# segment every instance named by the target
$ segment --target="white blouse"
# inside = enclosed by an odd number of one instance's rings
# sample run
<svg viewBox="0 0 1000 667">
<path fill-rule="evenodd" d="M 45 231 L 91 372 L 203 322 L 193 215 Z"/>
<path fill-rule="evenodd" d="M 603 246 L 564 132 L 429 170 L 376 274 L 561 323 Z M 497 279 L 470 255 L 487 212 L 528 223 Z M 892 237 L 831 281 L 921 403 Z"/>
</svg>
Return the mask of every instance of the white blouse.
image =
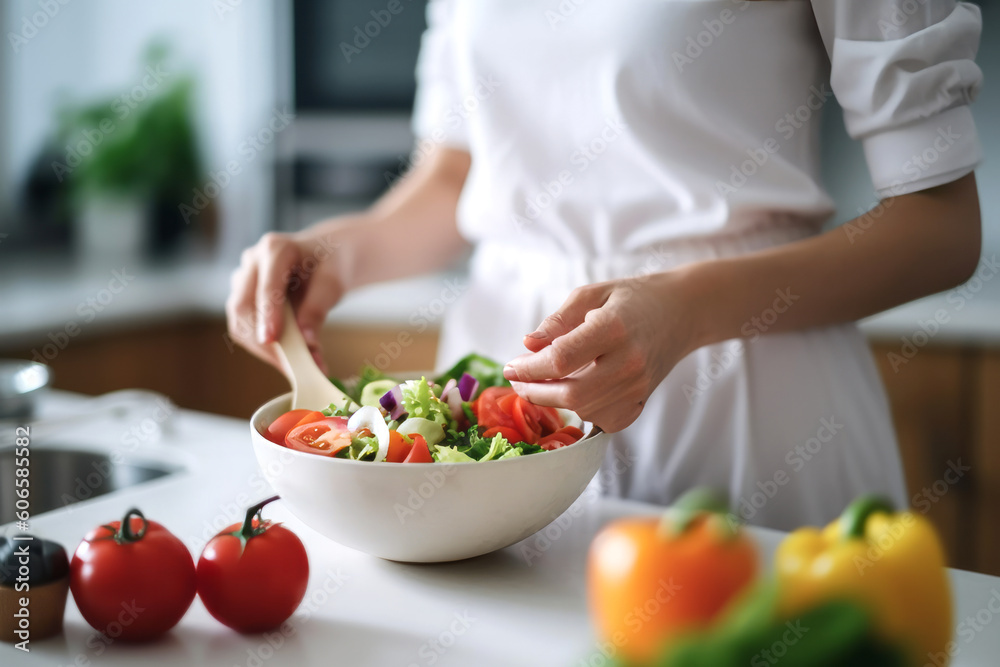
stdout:
<svg viewBox="0 0 1000 667">
<path fill-rule="evenodd" d="M 842 107 L 849 135 L 862 142 L 874 186 L 881 197 L 916 191 L 951 181 L 971 171 L 982 157 L 969 105 L 983 78 L 974 60 L 982 28 L 977 6 L 950 0 L 677 0 L 612 2 L 608 0 L 431 0 L 417 73 L 418 87 L 413 124 L 420 142 L 413 160 L 418 163 L 428 141 L 469 149 L 474 159 L 458 210 L 460 231 L 473 242 L 515 243 L 586 259 L 629 254 L 672 240 L 736 231 L 777 215 L 816 232 L 834 208 L 819 179 L 819 114 L 834 94 Z"/>
</svg>

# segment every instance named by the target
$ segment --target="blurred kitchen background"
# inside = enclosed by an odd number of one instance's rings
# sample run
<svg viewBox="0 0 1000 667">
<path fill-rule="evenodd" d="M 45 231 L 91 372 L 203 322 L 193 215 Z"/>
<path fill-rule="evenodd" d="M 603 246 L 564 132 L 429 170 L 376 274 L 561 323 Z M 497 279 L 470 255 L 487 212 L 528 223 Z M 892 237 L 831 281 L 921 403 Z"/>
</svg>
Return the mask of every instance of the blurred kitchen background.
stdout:
<svg viewBox="0 0 1000 667">
<path fill-rule="evenodd" d="M 371 11 L 385 11 L 387 0 L 148 0 L 7 0 L 0 11 L 0 232 L 0 357 L 34 359 L 52 366 L 55 388 L 93 395 L 132 386 L 163 392 L 180 406 L 241 417 L 286 387 L 283 377 L 234 347 L 225 333 L 223 305 L 240 251 L 267 230 L 295 230 L 319 219 L 364 206 L 385 189 L 406 165 L 412 142 L 408 121 L 414 89 L 413 69 L 424 21 L 424 0 L 406 0 L 386 24 L 373 24 Z M 950 565 L 1000 574 L 1000 281 L 995 260 L 1000 250 L 1000 39 L 1000 7 L 982 4 L 986 30 L 978 58 L 987 82 L 973 109 L 987 158 L 978 172 L 983 208 L 985 262 L 967 287 L 892 311 L 864 323 L 890 394 L 914 505 L 931 516 L 947 537 Z M 324 339 L 332 373 L 346 376 L 368 360 L 390 370 L 428 368 L 434 364 L 435 321 L 451 288 L 446 276 L 431 276 L 354 293 L 333 311 Z M 825 179 L 840 208 L 835 225 L 870 208 L 876 201 L 859 148 L 846 137 L 835 101 L 825 107 Z M 921 325 L 944 310 L 944 323 L 935 328 Z"/>
</svg>

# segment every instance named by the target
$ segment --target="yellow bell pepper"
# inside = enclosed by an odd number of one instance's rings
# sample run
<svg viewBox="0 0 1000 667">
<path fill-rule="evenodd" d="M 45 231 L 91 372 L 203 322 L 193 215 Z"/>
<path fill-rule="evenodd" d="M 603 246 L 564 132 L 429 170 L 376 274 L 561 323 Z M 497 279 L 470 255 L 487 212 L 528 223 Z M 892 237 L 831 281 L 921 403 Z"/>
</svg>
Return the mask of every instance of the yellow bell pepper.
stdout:
<svg viewBox="0 0 1000 667">
<path fill-rule="evenodd" d="M 866 606 L 872 615 L 876 633 L 884 640 L 894 643 L 907 652 L 913 664 L 924 665 L 932 655 L 937 661 L 947 660 L 947 648 L 952 635 L 952 604 L 943 551 L 938 536 L 929 521 L 910 512 L 894 513 L 890 503 L 878 497 L 866 496 L 858 499 L 846 508 L 843 514 L 824 529 L 804 528 L 794 532 L 781 543 L 775 555 L 775 569 L 781 591 L 778 610 L 787 617 L 795 616 L 818 604 L 834 599 L 852 600 Z"/>
</svg>

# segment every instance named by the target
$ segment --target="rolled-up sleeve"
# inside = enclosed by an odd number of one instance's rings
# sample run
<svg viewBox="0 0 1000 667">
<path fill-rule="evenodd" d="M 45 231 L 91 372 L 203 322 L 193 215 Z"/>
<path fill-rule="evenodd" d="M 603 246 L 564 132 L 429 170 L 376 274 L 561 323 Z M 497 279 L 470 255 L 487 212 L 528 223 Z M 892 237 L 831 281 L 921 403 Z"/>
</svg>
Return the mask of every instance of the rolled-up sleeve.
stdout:
<svg viewBox="0 0 1000 667">
<path fill-rule="evenodd" d="M 458 79 L 459 62 L 456 56 L 455 23 L 455 3 L 450 0 L 431 0 L 426 9 L 427 27 L 423 35 L 416 70 L 417 87 L 412 118 L 412 129 L 418 139 L 468 149 L 468 142 L 465 127 L 456 111 L 461 103 L 461 89 Z"/>
<path fill-rule="evenodd" d="M 982 28 L 980 9 L 973 4 L 948 0 L 813 0 L 813 10 L 831 61 L 831 87 L 844 112 L 844 119 L 849 136 L 861 141 L 875 189 L 883 197 L 913 192 L 950 182 L 972 171 L 981 159 L 981 150 L 969 104 L 975 98 L 982 81 L 982 72 L 974 61 Z"/>
</svg>

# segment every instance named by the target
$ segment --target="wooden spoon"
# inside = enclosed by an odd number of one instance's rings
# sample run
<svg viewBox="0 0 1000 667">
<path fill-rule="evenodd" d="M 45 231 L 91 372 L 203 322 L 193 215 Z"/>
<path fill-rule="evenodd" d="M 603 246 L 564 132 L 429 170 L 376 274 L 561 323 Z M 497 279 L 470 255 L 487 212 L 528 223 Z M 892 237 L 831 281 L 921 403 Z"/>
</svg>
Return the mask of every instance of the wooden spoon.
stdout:
<svg viewBox="0 0 1000 667">
<path fill-rule="evenodd" d="M 303 337 L 290 304 L 286 302 L 284 306 L 284 322 L 282 334 L 274 346 L 283 366 L 284 371 L 292 386 L 293 393 L 291 409 L 321 410 L 332 404 L 338 408 L 353 412 L 359 407 L 326 377 L 316 364 Z"/>
</svg>

